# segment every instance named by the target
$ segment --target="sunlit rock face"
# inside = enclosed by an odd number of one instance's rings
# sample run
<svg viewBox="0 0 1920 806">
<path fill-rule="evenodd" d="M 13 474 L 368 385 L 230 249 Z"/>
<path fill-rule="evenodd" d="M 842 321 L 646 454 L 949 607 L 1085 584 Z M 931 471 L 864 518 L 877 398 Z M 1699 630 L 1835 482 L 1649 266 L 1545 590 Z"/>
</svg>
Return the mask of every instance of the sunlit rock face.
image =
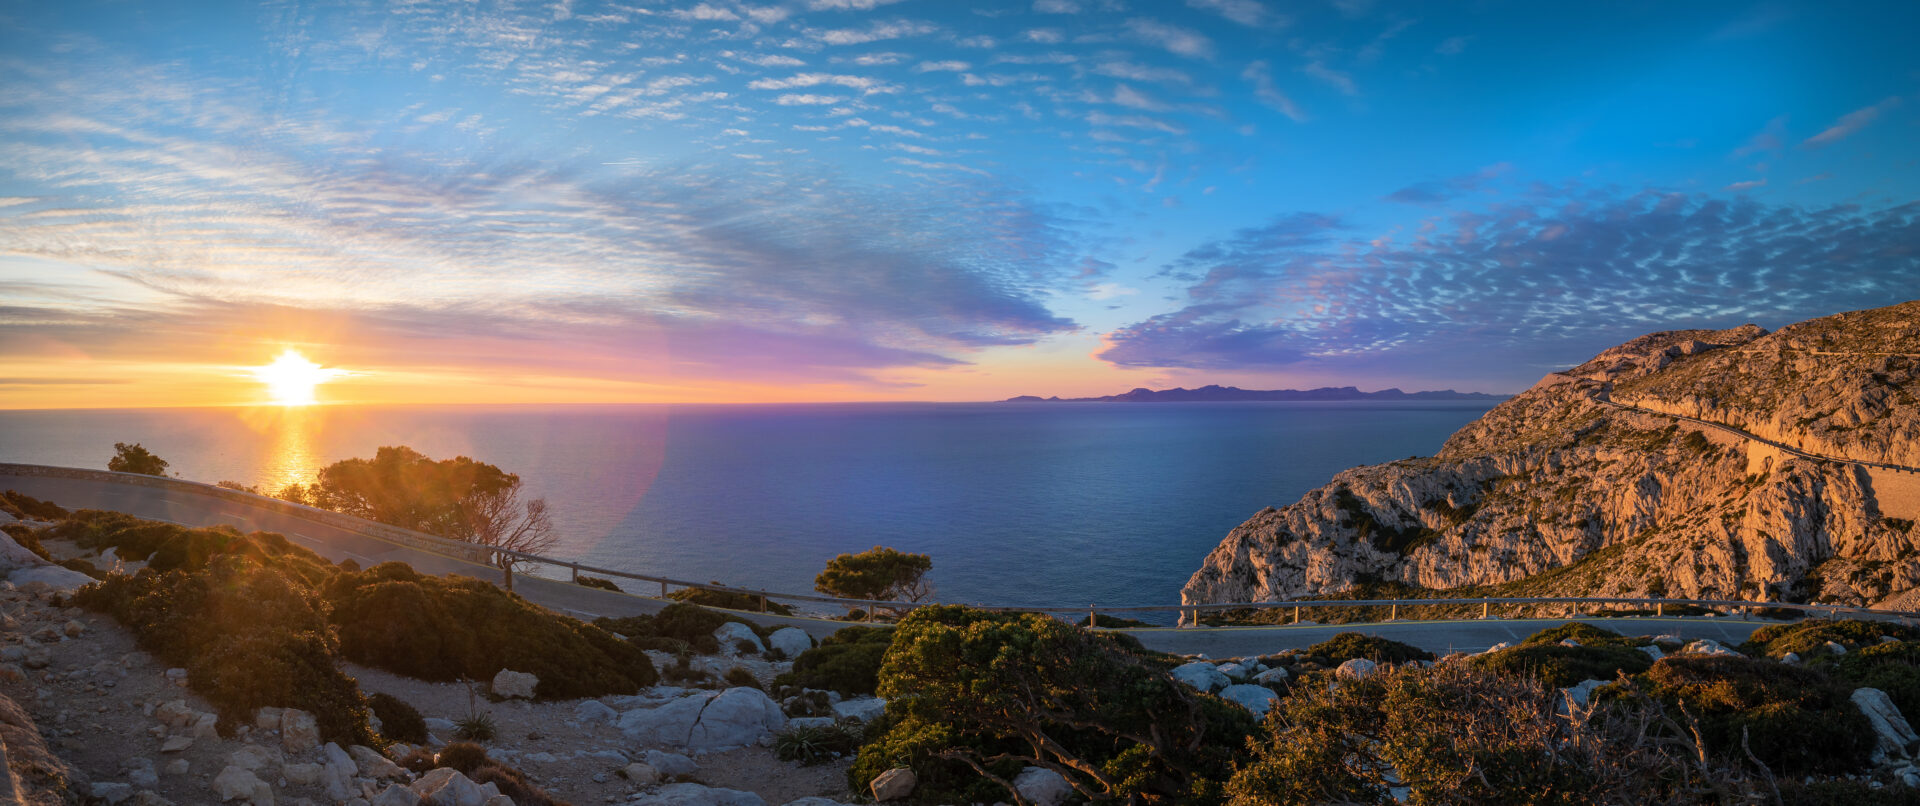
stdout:
<svg viewBox="0 0 1920 806">
<path fill-rule="evenodd" d="M 1186 604 L 1263 601 L 1345 591 L 1365 582 L 1401 582 L 1435 589 L 1504 582 L 1516 594 L 1664 596 L 1679 598 L 1808 598 L 1851 604 L 1878 603 L 1920 586 L 1920 474 L 1800 457 L 1767 441 L 1821 456 L 1920 468 L 1920 302 L 1811 320 L 1769 333 L 1753 325 L 1722 331 L 1675 331 L 1645 335 L 1545 379 L 1454 434 L 1437 456 L 1350 469 L 1288 507 L 1262 511 L 1229 533 L 1182 590 Z M 1745 430 L 1760 440 L 1667 415 L 1680 415 Z"/>
</svg>

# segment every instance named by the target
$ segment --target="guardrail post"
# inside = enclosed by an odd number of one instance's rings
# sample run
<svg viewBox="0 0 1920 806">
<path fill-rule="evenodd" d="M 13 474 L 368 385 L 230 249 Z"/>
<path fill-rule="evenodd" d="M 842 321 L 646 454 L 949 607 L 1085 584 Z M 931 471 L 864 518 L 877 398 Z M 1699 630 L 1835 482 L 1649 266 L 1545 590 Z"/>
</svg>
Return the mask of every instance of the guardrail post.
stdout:
<svg viewBox="0 0 1920 806">
<path fill-rule="evenodd" d="M 1390 615 L 1388 621 L 1393 621 L 1397 620 L 1397 603 L 1390 605 Z"/>
<path fill-rule="evenodd" d="M 1656 617 L 1664 617 L 1664 602 L 1656 602 Z"/>
<path fill-rule="evenodd" d="M 1293 619 L 1292 623 L 1296 625 L 1300 623 L 1300 616 L 1302 608 L 1298 605 L 1295 605 L 1293 609 Z"/>
<path fill-rule="evenodd" d="M 1089 609 L 1088 625 L 1089 629 L 1097 628 L 1097 612 L 1090 604 Z"/>
<path fill-rule="evenodd" d="M 768 612 L 768 601 L 765 594 L 761 594 L 759 597 L 759 611 L 763 613 Z"/>
<path fill-rule="evenodd" d="M 1486 619 L 1490 618 L 1490 602 L 1483 602 L 1483 610 L 1482 619 Z"/>
<path fill-rule="evenodd" d="M 660 597 L 664 599 L 668 597 L 668 584 L 663 581 L 660 584 Z"/>
<path fill-rule="evenodd" d="M 576 566 L 570 566 L 571 574 L 571 582 L 575 584 L 579 584 L 579 568 Z"/>
</svg>

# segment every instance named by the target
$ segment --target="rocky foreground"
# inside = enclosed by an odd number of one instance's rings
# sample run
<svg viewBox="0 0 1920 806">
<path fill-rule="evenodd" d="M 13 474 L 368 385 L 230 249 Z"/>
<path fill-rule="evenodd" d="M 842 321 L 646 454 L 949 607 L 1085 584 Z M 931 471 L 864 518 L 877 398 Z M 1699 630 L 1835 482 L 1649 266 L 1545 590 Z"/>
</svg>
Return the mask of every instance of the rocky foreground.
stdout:
<svg viewBox="0 0 1920 806">
<path fill-rule="evenodd" d="M 1350 469 L 1287 507 L 1262 511 L 1229 533 L 1182 589 L 1186 604 L 1275 601 L 1391 582 L 1428 589 L 1483 588 L 1482 593 L 1811 601 L 1905 606 L 1906 593 L 1920 587 L 1920 475 L 1828 459 L 1920 467 L 1920 301 L 1806 321 L 1771 333 L 1752 325 L 1721 331 L 1671 331 L 1640 337 L 1545 379 L 1453 435 L 1437 456 Z"/>
</svg>

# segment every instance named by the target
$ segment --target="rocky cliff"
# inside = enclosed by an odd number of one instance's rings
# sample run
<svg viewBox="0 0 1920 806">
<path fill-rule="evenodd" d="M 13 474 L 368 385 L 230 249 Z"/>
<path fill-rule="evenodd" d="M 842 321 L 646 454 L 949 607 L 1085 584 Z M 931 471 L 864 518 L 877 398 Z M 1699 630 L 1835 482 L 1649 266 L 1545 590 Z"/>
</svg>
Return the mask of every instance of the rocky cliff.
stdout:
<svg viewBox="0 0 1920 806">
<path fill-rule="evenodd" d="M 1881 602 L 1920 586 L 1920 474 L 1899 469 L 1920 466 L 1920 301 L 1806 321 L 1769 334 L 1759 327 L 1654 333 L 1617 346 L 1576 367 L 1552 374 L 1452 436 L 1437 456 L 1350 469 L 1288 507 L 1264 510 L 1229 533 L 1182 590 L 1187 604 L 1275 600 L 1346 591 L 1364 583 L 1397 582 L 1428 588 L 1491 586 L 1512 593 L 1806 600 L 1854 604 Z"/>
</svg>

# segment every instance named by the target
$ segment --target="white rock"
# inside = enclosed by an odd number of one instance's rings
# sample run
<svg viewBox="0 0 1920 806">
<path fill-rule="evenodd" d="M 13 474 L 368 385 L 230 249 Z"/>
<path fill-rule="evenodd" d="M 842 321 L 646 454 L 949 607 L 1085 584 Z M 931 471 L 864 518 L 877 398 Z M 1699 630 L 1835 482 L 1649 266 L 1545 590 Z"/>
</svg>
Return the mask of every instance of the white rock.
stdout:
<svg viewBox="0 0 1920 806">
<path fill-rule="evenodd" d="M 917 775 L 909 768 L 901 767 L 887 770 L 875 778 L 870 784 L 870 791 L 875 801 L 887 801 L 908 797 L 917 785 Z"/>
<path fill-rule="evenodd" d="M 1585 707 L 1589 702 L 1593 691 L 1607 683 L 1607 681 L 1589 679 L 1570 687 L 1561 689 L 1563 700 L 1562 705 L 1569 703 L 1575 706 Z M 1561 708 L 1558 704 L 1555 708 Z"/>
<path fill-rule="evenodd" d="M 790 659 L 795 658 L 813 647 L 813 639 L 804 631 L 794 627 L 785 627 L 771 633 L 768 640 L 769 647 L 780 651 Z"/>
<path fill-rule="evenodd" d="M 303 786 L 310 786 L 320 783 L 325 773 L 325 766 L 315 763 L 294 763 L 284 765 L 280 770 L 280 775 L 293 784 Z"/>
<path fill-rule="evenodd" d="M 1341 680 L 1362 680 L 1375 672 L 1377 665 L 1374 661 L 1362 658 L 1353 658 L 1342 663 L 1335 670 L 1335 678 Z"/>
<path fill-rule="evenodd" d="M 153 717 L 170 728 L 183 728 L 192 723 L 196 714 L 184 700 L 172 700 L 164 703 L 154 710 Z"/>
<path fill-rule="evenodd" d="M 836 719 L 853 719 L 865 723 L 870 722 L 883 714 L 885 710 L 886 700 L 876 697 L 858 697 L 831 704 L 831 709 Z"/>
<path fill-rule="evenodd" d="M 1829 641 L 1825 643 L 1825 647 L 1831 654 L 1838 655 L 1844 655 L 1848 652 L 1845 646 L 1833 641 Z"/>
<path fill-rule="evenodd" d="M 653 767 L 666 777 L 695 774 L 698 770 L 698 765 L 686 755 L 659 750 L 647 750 L 640 760 Z"/>
<path fill-rule="evenodd" d="M 630 711 L 620 717 L 618 727 L 630 741 L 647 744 L 663 744 L 703 752 L 755 745 L 785 726 L 785 717 L 778 705 L 758 689 L 740 687 L 717 692 L 696 692 L 656 708 Z"/>
<path fill-rule="evenodd" d="M 1665 657 L 1665 654 L 1659 646 L 1655 645 L 1649 645 L 1645 646 L 1640 646 L 1635 648 L 1646 654 L 1653 660 L 1657 661 Z"/>
<path fill-rule="evenodd" d="M 1179 681 L 1199 690 L 1210 692 L 1223 689 L 1232 683 L 1215 665 L 1204 661 L 1194 661 L 1174 668 L 1171 673 Z"/>
<path fill-rule="evenodd" d="M 358 774 L 380 781 L 404 780 L 407 776 L 407 772 L 392 761 L 371 748 L 358 745 L 348 747 L 348 752 L 358 768 Z"/>
<path fill-rule="evenodd" d="M 1021 797 L 1039 806 L 1058 806 L 1074 793 L 1073 788 L 1058 772 L 1042 767 L 1025 767 L 1015 778 L 1013 782 L 1015 789 Z"/>
<path fill-rule="evenodd" d="M 1859 688 L 1852 693 L 1851 700 L 1869 720 L 1874 730 L 1877 741 L 1873 756 L 1876 764 L 1883 763 L 1889 758 L 1906 757 L 1910 748 L 1920 739 L 1892 701 L 1882 690 L 1871 688 Z"/>
<path fill-rule="evenodd" d="M 186 728 L 188 735 L 197 738 L 212 738 L 217 736 L 218 715 L 213 713 L 200 713 L 195 715 L 193 722 Z"/>
<path fill-rule="evenodd" d="M 191 736 L 175 735 L 165 739 L 160 749 L 161 753 L 176 753 L 184 751 L 192 747 L 196 739 Z"/>
<path fill-rule="evenodd" d="M 1788 652 L 1780 659 L 1783 664 L 1798 664 L 1802 662 L 1802 658 L 1798 653 Z"/>
<path fill-rule="evenodd" d="M 272 786 L 255 776 L 253 772 L 237 766 L 227 766 L 212 781 L 213 794 L 223 802 L 244 798 L 254 806 L 272 806 L 274 799 Z"/>
<path fill-rule="evenodd" d="M 478 785 L 456 770 L 444 767 L 430 770 L 409 787 L 420 799 L 424 806 L 484 806 L 487 796 Z"/>
<path fill-rule="evenodd" d="M 133 786 L 146 789 L 151 789 L 159 785 L 160 778 L 151 761 L 144 758 L 137 758 L 128 773 L 128 780 Z"/>
<path fill-rule="evenodd" d="M 713 635 L 724 651 L 731 653 L 738 642 L 743 641 L 749 642 L 754 648 L 756 652 L 764 652 L 765 645 L 754 631 L 746 625 L 738 622 L 728 621 L 714 630 Z"/>
<path fill-rule="evenodd" d="M 765 801 L 757 794 L 737 790 L 711 787 L 695 783 L 676 783 L 663 786 L 653 792 L 642 795 L 628 802 L 629 806 L 766 806 Z"/>
<path fill-rule="evenodd" d="M 585 700 L 575 705 L 574 720 L 584 724 L 612 724 L 618 717 L 618 712 L 598 700 Z"/>
<path fill-rule="evenodd" d="M 1219 692 L 1220 697 L 1248 709 L 1258 719 L 1262 719 L 1271 707 L 1278 694 L 1272 690 L 1263 686 L 1247 684 L 1237 684 L 1226 687 Z"/>
<path fill-rule="evenodd" d="M 539 680 L 532 674 L 502 669 L 492 678 L 491 689 L 495 695 L 506 698 L 532 699 Z"/>
<path fill-rule="evenodd" d="M 43 585 L 48 589 L 64 592 L 70 592 L 82 586 L 92 583 L 94 580 L 86 574 L 56 565 L 43 565 L 35 567 L 18 569 L 7 574 L 5 578 L 9 582 L 23 589 L 31 585 Z"/>
<path fill-rule="evenodd" d="M 1246 681 L 1253 672 L 1250 668 L 1242 664 L 1229 662 L 1218 665 L 1216 668 L 1231 681 Z"/>
<path fill-rule="evenodd" d="M 1491 646 L 1481 654 L 1489 654 L 1511 648 L 1513 645 L 1509 642 L 1500 642 Z"/>
<path fill-rule="evenodd" d="M 451 733 L 457 729 L 457 725 L 452 721 L 444 718 L 436 717 L 427 717 L 423 719 L 425 725 L 430 731 L 442 733 Z"/>
<path fill-rule="evenodd" d="M 392 784 L 369 801 L 369 806 L 420 806 L 420 797 L 404 786 L 397 784 Z"/>
<path fill-rule="evenodd" d="M 300 709 L 284 709 L 280 726 L 282 745 L 288 753 L 303 753 L 319 746 L 319 735 L 317 723 L 313 715 Z"/>
<path fill-rule="evenodd" d="M 256 710 L 254 720 L 254 727 L 263 730 L 277 730 L 280 725 L 284 709 L 277 707 L 263 707 Z M 169 669 L 167 673 L 170 679 L 175 671 L 179 671 L 181 680 L 185 680 L 187 672 L 183 669 Z"/>
<path fill-rule="evenodd" d="M 118 782 L 96 782 L 91 785 L 92 797 L 100 799 L 111 805 L 116 805 L 132 797 L 135 788 L 130 784 Z"/>
<path fill-rule="evenodd" d="M 663 777 L 659 770 L 648 764 L 640 762 L 636 762 L 626 765 L 621 771 L 624 777 L 637 784 L 645 786 L 659 783 Z"/>
<path fill-rule="evenodd" d="M 269 749 L 256 745 L 249 744 L 242 747 L 230 754 L 228 761 L 229 766 L 238 767 L 247 771 L 271 770 L 279 761 Z"/>
<path fill-rule="evenodd" d="M 1564 647 L 1576 648 L 1584 646 L 1576 640 L 1571 638 L 1567 638 L 1561 640 L 1558 644 Z"/>
<path fill-rule="evenodd" d="M 1276 683 L 1287 681 L 1290 676 L 1287 670 L 1283 667 L 1274 667 L 1255 675 L 1252 681 L 1256 685 L 1270 686 Z"/>
<path fill-rule="evenodd" d="M 1698 639 L 1688 644 L 1680 650 L 1680 654 L 1699 654 L 1711 656 L 1740 656 L 1739 652 L 1735 651 L 1712 639 Z"/>
</svg>

